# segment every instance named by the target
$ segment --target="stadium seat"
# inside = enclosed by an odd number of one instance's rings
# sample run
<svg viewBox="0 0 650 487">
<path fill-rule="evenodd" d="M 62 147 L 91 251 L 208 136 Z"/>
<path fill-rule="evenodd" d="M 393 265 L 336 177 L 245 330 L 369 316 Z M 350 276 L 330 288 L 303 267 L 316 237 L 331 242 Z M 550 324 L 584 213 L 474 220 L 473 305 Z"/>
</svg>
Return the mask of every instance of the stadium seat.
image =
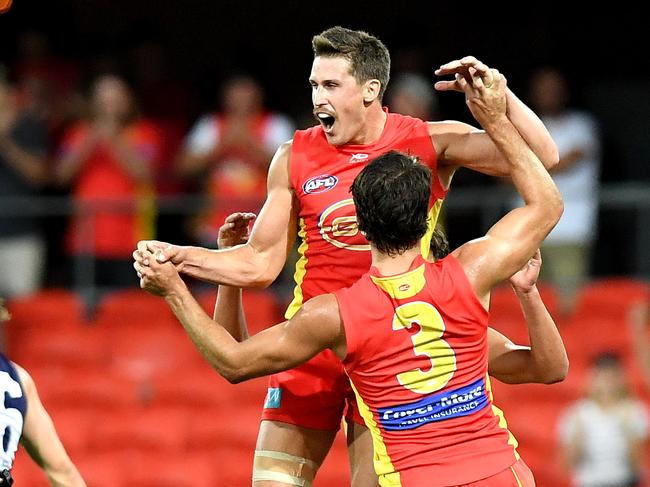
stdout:
<svg viewBox="0 0 650 487">
<path fill-rule="evenodd" d="M 188 412 L 163 408 L 147 407 L 143 408 L 132 408 L 128 410 L 105 411 L 101 419 L 94 427 L 90 433 L 89 444 L 94 452 L 115 452 L 127 450 L 137 452 L 153 452 L 160 453 L 162 457 L 175 456 L 185 450 L 188 440 L 187 436 L 189 416 Z"/>
<path fill-rule="evenodd" d="M 125 323 L 136 324 L 140 327 L 157 326 L 161 324 L 175 325 L 176 320 L 163 299 L 151 295 L 140 289 L 123 289 L 109 293 L 103 297 L 97 307 L 93 321 L 97 324 L 106 327 L 124 327 Z"/>
<path fill-rule="evenodd" d="M 274 294 L 270 290 L 250 289 L 246 289 L 242 295 L 242 300 L 249 331 L 252 335 L 272 325 L 283 321 L 283 313 Z M 216 298 L 216 293 L 211 289 L 199 292 L 197 298 L 204 309 L 211 317 L 213 312 Z"/>
<path fill-rule="evenodd" d="M 79 296 L 73 292 L 59 289 L 52 289 L 38 292 L 29 296 L 9 300 L 6 305 L 11 314 L 11 319 L 4 325 L 6 346 L 10 354 L 23 343 L 36 340 L 46 340 L 50 337 L 75 331 L 81 327 L 85 322 L 83 302 Z"/>
<path fill-rule="evenodd" d="M 14 344 L 10 351 L 11 358 L 17 362 L 28 368 L 32 365 L 46 365 L 54 367 L 65 367 L 92 368 L 104 366 L 107 362 L 108 352 L 106 345 L 106 336 L 103 331 L 94 326 L 77 324 L 66 329 L 60 329 L 55 332 L 50 332 L 45 336 L 38 330 L 32 330 L 28 333 L 24 333 L 20 342 Z"/>
<path fill-rule="evenodd" d="M 134 461 L 130 452 L 90 453 L 73 459 L 77 466 L 88 487 L 113 487 L 123 485 L 129 485 L 127 476 L 132 468 L 138 468 Z"/>
<path fill-rule="evenodd" d="M 107 332 L 109 339 L 107 345 L 110 366 L 115 372 L 138 381 L 149 380 L 155 376 L 162 376 L 173 373 L 181 367 L 191 367 L 204 360 L 182 328 L 180 324 L 158 323 L 150 323 L 142 327 L 130 321 L 126 321 L 120 326 L 109 326 Z"/>
<path fill-rule="evenodd" d="M 132 408 L 140 404 L 141 400 L 135 383 L 104 369 L 45 368 L 31 372 L 37 384 L 40 395 L 46 408 L 66 408 L 70 410 L 94 408 L 102 411 Z"/>
<path fill-rule="evenodd" d="M 193 487 L 236 486 L 241 485 L 242 487 L 250 484 L 250 474 L 244 483 L 223 483 L 220 478 L 220 471 L 229 470 L 234 466 L 220 456 L 206 453 L 196 454 L 183 454 L 171 456 L 146 453 L 140 453 L 133 456 L 134 467 L 128 472 L 127 481 L 123 484 L 132 487 Z"/>
<path fill-rule="evenodd" d="M 578 290 L 573 317 L 597 317 L 601 319 L 610 318 L 626 318 L 631 305 L 640 301 L 650 301 L 650 288 L 646 282 L 634 279 L 622 278 L 603 278 L 586 284 Z"/>
</svg>

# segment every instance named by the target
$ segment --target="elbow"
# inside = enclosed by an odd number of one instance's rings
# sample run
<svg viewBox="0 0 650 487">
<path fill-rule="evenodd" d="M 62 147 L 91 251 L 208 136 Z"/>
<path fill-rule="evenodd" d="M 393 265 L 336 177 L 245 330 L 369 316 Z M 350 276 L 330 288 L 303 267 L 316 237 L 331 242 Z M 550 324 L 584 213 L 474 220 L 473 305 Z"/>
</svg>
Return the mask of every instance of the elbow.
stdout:
<svg viewBox="0 0 650 487">
<path fill-rule="evenodd" d="M 561 382 L 565 380 L 568 374 L 569 366 L 569 362 L 567 357 L 563 361 L 547 369 L 541 376 L 539 382 L 545 384 L 549 385 L 554 384 Z"/>
<path fill-rule="evenodd" d="M 547 148 L 544 160 L 544 167 L 550 172 L 558 166 L 560 160 L 560 156 L 559 151 L 555 142 L 551 142 Z"/>
</svg>

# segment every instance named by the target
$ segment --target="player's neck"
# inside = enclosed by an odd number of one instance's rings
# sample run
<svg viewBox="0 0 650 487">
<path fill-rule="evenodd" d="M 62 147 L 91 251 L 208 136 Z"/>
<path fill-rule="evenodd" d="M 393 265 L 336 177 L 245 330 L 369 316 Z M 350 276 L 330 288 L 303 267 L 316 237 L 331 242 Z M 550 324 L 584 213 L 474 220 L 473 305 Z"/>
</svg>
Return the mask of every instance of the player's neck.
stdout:
<svg viewBox="0 0 650 487">
<path fill-rule="evenodd" d="M 420 246 L 419 244 L 404 252 L 403 254 L 390 256 L 390 255 L 380 252 L 373 246 L 371 246 L 372 262 L 372 266 L 376 268 L 382 276 L 390 276 L 400 274 L 408 271 L 414 259 L 419 255 L 421 255 Z"/>
<path fill-rule="evenodd" d="M 381 138 L 387 119 L 387 115 L 379 103 L 373 103 L 368 109 L 366 113 L 366 117 L 363 125 L 361 129 L 357 134 L 348 144 L 353 145 L 366 145 L 373 144 Z"/>
</svg>

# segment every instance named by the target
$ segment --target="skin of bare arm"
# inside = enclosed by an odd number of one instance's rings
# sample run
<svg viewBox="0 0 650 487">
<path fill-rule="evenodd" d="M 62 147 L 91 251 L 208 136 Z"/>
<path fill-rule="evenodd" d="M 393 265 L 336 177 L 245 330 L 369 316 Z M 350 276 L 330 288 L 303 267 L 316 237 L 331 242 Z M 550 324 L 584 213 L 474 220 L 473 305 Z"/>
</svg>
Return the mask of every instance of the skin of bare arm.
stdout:
<svg viewBox="0 0 650 487">
<path fill-rule="evenodd" d="M 214 321 L 220 323 L 237 341 L 241 341 L 249 337 L 242 299 L 242 288 L 219 285 L 213 315 Z M 228 216 L 219 230 L 217 244 L 219 249 L 224 249 L 243 244 L 247 242 L 249 237 L 249 223 L 255 219 L 256 214 L 237 212 Z"/>
<path fill-rule="evenodd" d="M 333 294 L 321 295 L 307 302 L 292 319 L 269 328 L 239 343 L 222 325 L 215 326 L 215 321 L 208 316 L 191 294 L 172 263 L 159 263 L 153 258 L 152 263 L 143 276 L 144 289 L 153 294 L 163 297 L 205 359 L 227 380 L 233 383 L 290 369 L 308 360 L 323 350 L 330 348 L 341 358 L 346 355 L 345 334 L 336 299 Z"/>
<path fill-rule="evenodd" d="M 470 125 L 459 122 L 444 121 L 442 122 L 429 122 L 429 131 L 439 157 L 439 177 L 444 186 L 448 187 L 454 172 L 459 167 L 465 167 L 493 176 L 509 176 L 509 165 L 488 134 Z M 529 108 L 510 90 L 506 87 L 506 116 L 524 140 L 539 158 L 546 169 L 550 169 L 557 165 L 559 160 L 559 153 L 556 145 L 543 123 L 535 113 Z M 506 84 L 505 77 L 496 70 L 490 69 L 482 62 L 471 56 L 467 57 L 444 64 L 436 72 L 438 76 L 456 75 L 456 79 L 449 81 L 438 81 L 435 86 L 439 91 L 463 91 L 457 77 L 471 83 L 470 70 L 486 79 L 488 85 L 499 80 Z"/>
<path fill-rule="evenodd" d="M 284 143 L 276 153 L 270 167 L 268 179 L 268 196 L 252 230 L 249 241 L 245 244 L 222 250 L 215 251 L 196 247 L 187 247 L 171 245 L 155 241 L 141 241 L 133 255 L 135 261 L 134 266 L 138 273 L 149 264 L 149 251 L 154 252 L 159 262 L 172 261 L 181 273 L 216 285 L 221 284 L 238 287 L 265 287 L 271 284 L 280 272 L 293 245 L 297 232 L 297 204 L 289 178 L 289 158 L 291 143 Z"/>
<path fill-rule="evenodd" d="M 485 80 L 473 72 L 473 84 L 467 83 L 462 76 L 456 77 L 465 91 L 470 109 L 475 117 L 491 137 L 510 165 L 510 173 L 516 188 L 524 200 L 525 206 L 513 210 L 500 219 L 488 232 L 486 236 L 466 243 L 453 252 L 463 267 L 477 295 L 487 310 L 489 302 L 489 292 L 492 287 L 512 275 L 524 265 L 536 251 L 543 240 L 557 223 L 563 211 L 561 196 L 547 171 L 505 115 L 505 86 L 503 78 L 494 78 L 489 88 L 484 87 Z"/>
<path fill-rule="evenodd" d="M 59 438 L 51 419 L 41 402 L 34 382 L 29 374 L 20 366 L 14 364 L 21 380 L 26 397 L 28 406 L 22 432 L 21 442 L 30 456 L 42 469 L 47 476 L 50 483 L 53 487 L 85 487 L 86 485 L 79 472 L 71 460 Z"/>
<path fill-rule="evenodd" d="M 488 371 L 491 376 L 505 383 L 513 384 L 520 383 L 541 383 L 550 384 L 564 380 L 568 372 L 569 360 L 562 339 L 553 319 L 544 304 L 536 285 L 541 265 L 541 255 L 539 249 L 523 268 L 510 278 L 510 283 L 519 300 L 526 322 L 529 334 L 530 347 L 515 344 L 506 337 L 492 328 L 488 329 L 489 364 Z"/>
</svg>

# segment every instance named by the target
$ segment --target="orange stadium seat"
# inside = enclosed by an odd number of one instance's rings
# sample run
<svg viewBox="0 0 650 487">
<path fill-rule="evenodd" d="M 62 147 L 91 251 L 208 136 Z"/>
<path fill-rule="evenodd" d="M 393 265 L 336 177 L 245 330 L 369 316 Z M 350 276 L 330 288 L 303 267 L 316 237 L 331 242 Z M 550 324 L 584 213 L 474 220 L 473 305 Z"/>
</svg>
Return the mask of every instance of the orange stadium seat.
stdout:
<svg viewBox="0 0 650 487">
<path fill-rule="evenodd" d="M 504 284 L 492 290 L 490 301 L 490 307 L 489 322 L 490 326 L 506 336 L 515 343 L 522 344 L 529 344 L 528 333 L 524 317 L 518 299 L 509 284 Z M 557 291 L 552 285 L 540 283 L 538 287 L 545 304 L 551 315 L 557 319 L 558 297 Z"/>
<path fill-rule="evenodd" d="M 197 454 L 189 454 L 185 453 L 178 455 L 171 456 L 141 453 L 135 455 L 132 460 L 134 464 L 129 470 L 127 477 L 127 481 L 122 484 L 131 487 L 211 487 L 223 485 L 235 487 L 241 485 L 242 487 L 250 483 L 250 475 L 245 483 L 227 483 L 222 481 L 220 472 L 231 468 L 232 463 L 218 455 L 212 455 L 207 453 Z"/>
<path fill-rule="evenodd" d="M 209 409 L 209 414 L 199 414 L 192 412 L 189 418 L 189 431 L 190 443 L 188 447 L 191 451 L 198 450 L 217 451 L 221 449 L 242 449 L 248 452 L 254 451 L 259 428 L 260 417 L 262 410 L 261 405 L 243 403 L 238 406 L 232 405 L 222 405 Z"/>
<path fill-rule="evenodd" d="M 106 335 L 96 327 L 78 324 L 67 329 L 49 333 L 46 337 L 41 333 L 25 334 L 20 342 L 14 344 L 10 353 L 12 359 L 28 368 L 32 365 L 47 365 L 55 367 L 81 367 L 88 368 L 105 366 L 109 354 L 106 345 Z"/>
<path fill-rule="evenodd" d="M 110 366 L 115 372 L 137 380 L 146 380 L 159 375 L 164 375 L 175 372 L 180 367 L 190 367 L 203 360 L 200 354 L 182 328 L 180 324 L 161 323 L 140 327 L 135 324 L 123 323 L 122 327 L 115 325 L 108 327 L 107 333 L 109 337 L 107 345 Z"/>
<path fill-rule="evenodd" d="M 191 368 L 183 367 L 183 371 L 176 369 L 167 374 L 158 375 L 152 378 L 151 385 L 152 403 L 158 406 L 175 407 L 200 410 L 217 408 L 231 404 L 229 397 L 232 393 L 232 386 L 221 377 L 206 363 Z"/>
<path fill-rule="evenodd" d="M 97 324 L 108 327 L 115 326 L 123 326 L 127 323 L 136 325 L 140 327 L 149 326 L 158 326 L 162 324 L 171 324 L 177 322 L 163 299 L 151 295 L 140 289 L 124 289 L 111 292 L 103 297 L 98 306 L 93 321 Z"/>
<path fill-rule="evenodd" d="M 187 429 L 189 418 L 189 413 L 183 411 L 161 408 L 145 407 L 135 409 L 110 411 L 106 411 L 91 431 L 89 442 L 90 446 L 95 452 L 99 452 L 132 450 L 136 452 L 155 452 L 164 457 L 184 451 L 188 442 Z"/>
<path fill-rule="evenodd" d="M 272 325 L 283 321 L 283 312 L 274 294 L 270 290 L 248 289 L 242 293 L 242 300 L 249 331 L 252 335 Z M 213 312 L 216 299 L 216 293 L 211 289 L 200 292 L 196 297 L 206 312 L 211 316 Z"/>
<path fill-rule="evenodd" d="M 52 368 L 48 367 L 37 370 L 32 370 L 32 375 L 36 381 L 39 393 L 46 407 L 74 409 L 84 409 L 92 408 L 103 411 L 121 409 L 126 409 L 139 405 L 141 400 L 135 383 L 113 373 L 108 370 L 96 369 Z"/>
<path fill-rule="evenodd" d="M 574 317 L 625 318 L 631 305 L 640 301 L 650 301 L 650 288 L 646 282 L 630 278 L 606 278 L 593 281 L 584 285 L 577 293 Z"/>
<path fill-rule="evenodd" d="M 90 453 L 73 459 L 86 483 L 90 487 L 113 487 L 121 485 L 128 485 L 128 475 L 131 469 L 138 466 L 134 464 L 131 453 L 129 452 L 113 452 L 109 453 Z"/>
<path fill-rule="evenodd" d="M 84 305 L 80 297 L 71 291 L 54 289 L 41 291 L 29 296 L 9 300 L 7 306 L 11 314 L 11 319 L 4 325 L 7 348 L 10 354 L 24 342 L 38 340 L 46 340 L 53 336 L 77 330 L 84 322 Z"/>
</svg>

